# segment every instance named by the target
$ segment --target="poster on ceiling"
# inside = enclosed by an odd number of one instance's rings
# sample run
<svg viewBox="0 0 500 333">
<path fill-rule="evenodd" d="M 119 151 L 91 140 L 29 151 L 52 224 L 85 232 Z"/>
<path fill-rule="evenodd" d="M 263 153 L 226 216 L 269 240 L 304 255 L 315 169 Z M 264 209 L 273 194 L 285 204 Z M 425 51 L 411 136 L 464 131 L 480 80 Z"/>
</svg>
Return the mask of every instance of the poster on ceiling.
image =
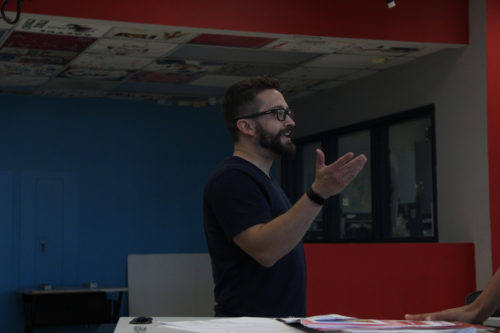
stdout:
<svg viewBox="0 0 500 333">
<path fill-rule="evenodd" d="M 110 55 L 97 54 L 83 53 L 76 59 L 72 62 L 72 66 L 84 67 L 99 68 L 122 69 L 137 69 L 141 68 L 145 66 L 154 60 L 150 58 L 136 57 L 123 56 L 119 57 Z"/>
<path fill-rule="evenodd" d="M 176 43 L 178 44 L 185 43 L 197 36 L 197 33 L 191 32 L 184 30 L 175 28 L 153 29 L 139 28 L 115 27 L 106 33 L 105 37 L 110 38 L 133 40 L 152 41 Z"/>
<path fill-rule="evenodd" d="M 85 24 L 74 22 L 58 21 L 35 18 L 25 18 L 27 19 L 22 19 L 15 29 L 17 31 L 40 33 L 80 37 L 87 37 L 98 38 L 104 35 L 107 31 L 111 29 L 111 26 L 92 24 Z"/>
<path fill-rule="evenodd" d="M 55 65 L 65 65 L 75 58 L 79 53 L 67 51 L 33 49 L 13 48 L 5 47 L 0 50 L 0 61 L 8 61 L 26 63 L 48 64 Z"/>
<path fill-rule="evenodd" d="M 82 52 L 94 42 L 95 42 L 96 38 L 86 37 L 81 37 L 35 33 L 19 31 L 14 31 L 4 43 L 3 47 L 30 49 L 55 50 L 74 52 Z"/>
<path fill-rule="evenodd" d="M 207 61 L 185 60 L 175 60 L 165 58 L 161 59 L 158 59 L 146 67 L 145 70 L 152 71 L 163 72 L 167 72 L 173 74 L 180 74 L 191 75 L 210 72 L 216 71 L 222 67 L 224 63 L 213 62 Z"/>
<path fill-rule="evenodd" d="M 147 41 L 137 40 L 125 40 L 117 39 L 101 38 L 85 51 L 88 53 L 118 56 L 126 56 L 155 58 L 163 56 L 176 47 L 178 44 L 170 43 L 164 43 Z"/>
<path fill-rule="evenodd" d="M 203 73 L 178 73 L 160 72 L 143 71 L 135 73 L 135 74 L 129 79 L 133 81 L 146 82 L 165 83 L 176 84 L 184 84 L 189 83 L 203 76 Z"/>
<path fill-rule="evenodd" d="M 48 77 L 52 77 L 56 75 L 63 70 L 63 66 L 52 65 L 40 64 L 32 64 L 12 62 L 0 62 L 0 75 L 18 75 Z"/>
<path fill-rule="evenodd" d="M 107 80 L 118 81 L 123 79 L 133 72 L 132 71 L 123 69 L 108 69 L 92 68 L 78 67 L 70 66 L 62 72 L 59 76 L 60 77 L 75 79 L 98 80 Z"/>
<path fill-rule="evenodd" d="M 263 47 L 263 49 L 267 49 L 271 50 L 295 52 L 314 53 L 331 53 L 336 52 L 351 45 L 351 43 L 343 41 L 335 40 L 331 38 L 317 37 L 291 37 L 287 38 L 281 38 Z"/>
</svg>

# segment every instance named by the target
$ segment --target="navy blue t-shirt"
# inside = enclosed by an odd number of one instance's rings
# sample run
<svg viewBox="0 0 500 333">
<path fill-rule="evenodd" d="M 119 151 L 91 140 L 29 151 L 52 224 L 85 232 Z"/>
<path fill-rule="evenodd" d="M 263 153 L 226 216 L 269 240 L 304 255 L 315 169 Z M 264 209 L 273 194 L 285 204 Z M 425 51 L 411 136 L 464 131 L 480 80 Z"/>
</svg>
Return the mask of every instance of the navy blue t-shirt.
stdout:
<svg viewBox="0 0 500 333">
<path fill-rule="evenodd" d="M 205 232 L 212 265 L 215 288 L 215 316 L 301 317 L 305 316 L 306 286 L 306 272 L 304 251 L 302 242 L 272 266 L 268 268 L 262 266 L 237 246 L 232 240 L 234 236 L 254 225 L 268 222 L 287 211 L 292 205 L 277 182 L 269 177 L 253 164 L 241 158 L 233 156 L 224 160 L 214 171 L 205 188 L 203 203 Z"/>
</svg>

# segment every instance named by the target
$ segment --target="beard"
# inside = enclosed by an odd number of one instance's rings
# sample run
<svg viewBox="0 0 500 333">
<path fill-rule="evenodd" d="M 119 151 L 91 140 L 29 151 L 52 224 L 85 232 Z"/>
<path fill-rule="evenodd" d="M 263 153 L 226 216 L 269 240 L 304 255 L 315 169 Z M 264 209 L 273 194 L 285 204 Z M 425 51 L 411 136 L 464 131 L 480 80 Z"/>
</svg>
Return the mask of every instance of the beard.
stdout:
<svg viewBox="0 0 500 333">
<path fill-rule="evenodd" d="M 260 146 L 264 148 L 272 151 L 276 155 L 290 158 L 294 157 L 296 152 L 296 148 L 295 144 L 291 141 L 287 143 L 282 143 L 281 140 L 282 135 L 290 130 L 290 128 L 287 128 L 280 131 L 275 135 L 265 131 L 259 123 L 256 123 L 256 130 L 258 137 L 258 142 Z"/>
</svg>

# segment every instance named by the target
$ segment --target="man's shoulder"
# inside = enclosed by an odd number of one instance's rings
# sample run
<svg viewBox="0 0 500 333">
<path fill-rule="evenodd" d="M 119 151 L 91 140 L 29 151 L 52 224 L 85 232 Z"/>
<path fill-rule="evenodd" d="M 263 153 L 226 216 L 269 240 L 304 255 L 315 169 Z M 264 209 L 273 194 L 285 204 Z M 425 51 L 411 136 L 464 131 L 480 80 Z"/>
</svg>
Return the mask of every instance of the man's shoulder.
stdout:
<svg viewBox="0 0 500 333">
<path fill-rule="evenodd" d="M 245 174 L 253 176 L 260 176 L 261 171 L 255 166 L 247 160 L 234 156 L 230 156 L 221 162 L 212 173 L 211 180 L 213 180 L 223 176 L 236 176 L 239 174 Z"/>
</svg>

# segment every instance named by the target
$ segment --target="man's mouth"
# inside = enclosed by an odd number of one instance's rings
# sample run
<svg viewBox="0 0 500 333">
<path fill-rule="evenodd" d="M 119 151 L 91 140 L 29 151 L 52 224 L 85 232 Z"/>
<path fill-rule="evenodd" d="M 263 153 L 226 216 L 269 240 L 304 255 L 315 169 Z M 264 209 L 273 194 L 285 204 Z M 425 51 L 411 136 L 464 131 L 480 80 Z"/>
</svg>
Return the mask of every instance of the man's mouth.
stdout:
<svg viewBox="0 0 500 333">
<path fill-rule="evenodd" d="M 282 136 L 290 140 L 291 140 L 291 132 L 290 130 L 286 130 L 282 132 Z"/>
</svg>

